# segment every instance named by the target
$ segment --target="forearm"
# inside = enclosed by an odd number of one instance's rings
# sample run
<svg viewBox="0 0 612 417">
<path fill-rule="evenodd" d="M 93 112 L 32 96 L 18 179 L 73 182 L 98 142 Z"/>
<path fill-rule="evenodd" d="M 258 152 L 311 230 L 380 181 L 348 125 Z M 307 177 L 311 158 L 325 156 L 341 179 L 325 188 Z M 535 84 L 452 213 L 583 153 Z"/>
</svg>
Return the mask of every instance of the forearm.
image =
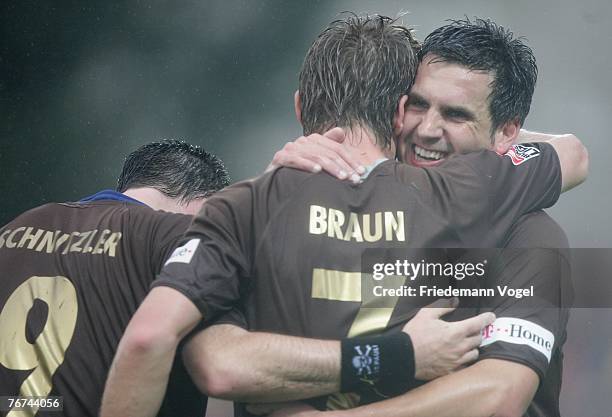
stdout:
<svg viewBox="0 0 612 417">
<path fill-rule="evenodd" d="M 538 379 L 534 372 L 521 365 L 499 360 L 485 360 L 460 371 L 437 379 L 405 394 L 388 400 L 349 410 L 335 411 L 325 413 L 331 417 L 368 417 L 384 415 L 386 417 L 462 417 L 521 416 L 532 399 L 537 387 Z M 519 372 L 515 373 L 516 367 L 520 367 Z"/>
<path fill-rule="evenodd" d="M 156 416 L 163 399 L 178 342 L 198 323 L 202 316 L 194 304 L 179 292 L 167 287 L 156 287 L 147 296 L 131 320 L 119 345 L 105 388 L 100 415 L 106 417 L 126 416 L 135 417 Z"/>
<path fill-rule="evenodd" d="M 489 417 L 494 415 L 493 410 L 495 389 L 486 383 L 473 382 L 469 384 L 452 382 L 453 378 L 442 377 L 401 396 L 353 409 L 334 412 L 328 417 L 370 417 L 383 415 L 387 417 L 429 417 L 433 416 L 440 417 Z"/>
<path fill-rule="evenodd" d="M 515 142 L 520 144 L 521 143 L 544 142 L 548 142 L 552 140 L 567 135 L 559 134 L 554 134 L 546 133 L 531 131 L 524 129 L 520 129 L 519 134 L 517 137 Z"/>
<path fill-rule="evenodd" d="M 217 325 L 209 328 L 193 337 L 185 347 L 183 357 L 193 379 L 201 390 L 212 396 L 242 402 L 262 402 L 285 401 L 318 396 L 340 391 L 340 342 L 300 338 L 266 333 L 250 332 L 231 325 Z"/>
<path fill-rule="evenodd" d="M 166 388 L 178 341 L 172 341 L 154 346 L 143 346 L 129 339 L 121 341 L 119 348 L 108 378 L 107 385 L 103 398 L 100 417 L 109 417 L 122 415 L 136 417 L 155 416 L 159 410 Z"/>
<path fill-rule="evenodd" d="M 399 334 L 383 336 L 376 340 L 365 341 L 361 338 L 341 341 L 318 340 L 264 333 L 250 333 L 239 327 L 227 324 L 213 326 L 195 335 L 185 346 L 183 357 L 192 378 L 200 389 L 212 396 L 246 402 L 266 402 L 287 401 L 330 394 L 341 391 L 341 371 L 344 370 L 342 383 L 344 389 L 351 390 L 363 382 L 362 375 L 355 373 L 352 354 L 342 358 L 342 347 L 352 353 L 354 348 L 349 343 L 378 343 L 382 359 L 380 369 L 385 376 L 377 380 L 377 389 L 387 389 L 390 383 L 396 388 L 412 386 L 414 378 L 429 380 L 446 374 L 477 359 L 477 347 L 481 341 L 481 329 L 493 322 L 496 317 L 491 313 L 485 313 L 460 322 L 450 323 L 441 320 L 441 316 L 455 310 L 451 300 L 439 300 L 416 314 L 402 330 L 411 337 L 407 338 Z"/>
<path fill-rule="evenodd" d="M 519 143 L 532 142 L 546 142 L 554 147 L 558 155 L 561 167 L 562 177 L 562 192 L 567 191 L 583 182 L 586 178 L 588 174 L 589 164 L 589 159 L 588 152 L 582 143 L 575 135 L 569 134 L 564 134 L 556 135 L 527 131 L 522 128 L 516 141 Z"/>
</svg>

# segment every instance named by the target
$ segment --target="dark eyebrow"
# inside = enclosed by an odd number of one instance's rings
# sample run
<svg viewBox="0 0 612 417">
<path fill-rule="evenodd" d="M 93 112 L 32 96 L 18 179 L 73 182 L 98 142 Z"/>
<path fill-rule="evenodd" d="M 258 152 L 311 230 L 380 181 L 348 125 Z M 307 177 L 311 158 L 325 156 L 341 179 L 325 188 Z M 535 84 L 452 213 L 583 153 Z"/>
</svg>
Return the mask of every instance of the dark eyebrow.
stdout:
<svg viewBox="0 0 612 417">
<path fill-rule="evenodd" d="M 408 102 L 411 103 L 415 102 L 428 103 L 427 100 L 417 93 L 410 92 Z"/>
<path fill-rule="evenodd" d="M 460 106 L 443 106 L 441 109 L 444 116 L 451 117 L 459 117 L 466 120 L 470 121 L 475 120 L 475 114 L 470 110 L 464 107 Z"/>
</svg>

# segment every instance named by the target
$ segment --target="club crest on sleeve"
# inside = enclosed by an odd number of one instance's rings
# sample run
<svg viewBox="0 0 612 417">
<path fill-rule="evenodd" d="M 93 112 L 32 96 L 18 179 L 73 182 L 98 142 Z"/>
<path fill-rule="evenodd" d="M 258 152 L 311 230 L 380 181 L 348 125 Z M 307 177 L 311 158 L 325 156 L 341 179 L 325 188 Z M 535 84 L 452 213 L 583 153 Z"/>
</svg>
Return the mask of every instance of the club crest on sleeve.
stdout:
<svg viewBox="0 0 612 417">
<path fill-rule="evenodd" d="M 536 147 L 521 145 L 514 145 L 503 155 L 509 157 L 514 165 L 517 166 L 528 160 L 540 155 L 540 150 Z"/>
<path fill-rule="evenodd" d="M 181 246 L 176 248 L 171 255 L 164 265 L 167 265 L 171 263 L 190 263 L 200 241 L 200 239 L 192 239 L 188 241 L 188 242 Z"/>
</svg>

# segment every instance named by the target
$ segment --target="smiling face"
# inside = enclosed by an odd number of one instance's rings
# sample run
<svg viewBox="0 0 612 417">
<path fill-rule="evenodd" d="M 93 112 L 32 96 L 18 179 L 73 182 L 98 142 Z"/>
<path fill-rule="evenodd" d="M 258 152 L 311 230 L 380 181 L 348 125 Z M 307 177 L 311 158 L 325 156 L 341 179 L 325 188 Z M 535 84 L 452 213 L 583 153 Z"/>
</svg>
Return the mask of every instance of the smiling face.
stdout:
<svg viewBox="0 0 612 417">
<path fill-rule="evenodd" d="M 403 161 L 418 166 L 436 166 L 454 153 L 465 153 L 482 149 L 491 149 L 505 138 L 502 126 L 492 137 L 491 132 L 492 123 L 489 108 L 489 97 L 491 90 L 492 75 L 484 71 L 473 71 L 457 64 L 445 62 L 433 62 L 437 56 L 427 55 L 419 66 L 414 84 L 411 90 L 404 119 L 403 135 L 399 142 L 399 154 Z"/>
</svg>

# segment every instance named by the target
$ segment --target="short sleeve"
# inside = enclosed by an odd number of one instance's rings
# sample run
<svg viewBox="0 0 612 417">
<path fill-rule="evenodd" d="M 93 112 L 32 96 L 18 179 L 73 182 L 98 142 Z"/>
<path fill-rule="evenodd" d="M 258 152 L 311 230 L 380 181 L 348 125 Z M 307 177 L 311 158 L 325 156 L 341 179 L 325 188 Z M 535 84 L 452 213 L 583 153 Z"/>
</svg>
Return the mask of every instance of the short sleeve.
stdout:
<svg viewBox="0 0 612 417">
<path fill-rule="evenodd" d="M 482 234 L 484 230 L 499 232 L 500 236 L 505 234 L 519 217 L 526 213 L 553 205 L 559 197 L 561 189 L 561 171 L 558 157 L 553 147 L 546 143 L 533 143 L 535 144 L 514 145 L 506 154 L 502 155 L 486 150 L 463 155 L 457 155 L 438 167 L 427 169 L 426 174 L 431 185 L 432 197 L 432 204 L 459 234 L 464 234 L 466 242 Z"/>
<path fill-rule="evenodd" d="M 152 247 L 152 260 L 155 273 L 158 274 L 161 270 L 165 261 L 177 246 L 187 230 L 192 220 L 191 216 L 177 214 L 163 213 L 156 225 L 149 242 Z"/>
<path fill-rule="evenodd" d="M 561 169 L 559 159 L 555 150 L 550 144 L 542 142 L 533 144 L 513 145 L 505 155 L 488 152 L 472 160 L 468 158 L 468 161 L 480 175 L 493 199 L 493 203 L 497 214 L 496 218 L 500 219 L 504 217 L 504 213 L 508 213 L 508 217 L 515 219 L 521 215 L 535 210 L 547 208 L 555 204 L 561 194 Z"/>
<path fill-rule="evenodd" d="M 488 288 L 496 288 L 496 296 L 487 301 L 486 309 L 495 312 L 497 320 L 484 331 L 479 359 L 494 358 L 514 361 L 530 367 L 543 379 L 554 355 L 560 349 L 566 338 L 566 328 L 573 291 L 569 277 L 570 270 L 566 249 L 544 248 L 508 248 L 500 251 L 498 270 L 488 284 Z M 520 298 L 507 294 L 502 296 L 499 288 L 505 288 L 533 290 L 533 295 Z"/>
<path fill-rule="evenodd" d="M 153 286 L 167 286 L 175 289 L 191 300 L 202 313 L 205 323 L 209 323 L 224 313 L 230 310 L 233 304 L 240 299 L 241 283 L 251 275 L 251 258 L 254 245 L 252 227 L 254 205 L 252 183 L 246 181 L 228 188 L 212 197 L 205 203 L 179 245 L 168 259 Z"/>
</svg>

